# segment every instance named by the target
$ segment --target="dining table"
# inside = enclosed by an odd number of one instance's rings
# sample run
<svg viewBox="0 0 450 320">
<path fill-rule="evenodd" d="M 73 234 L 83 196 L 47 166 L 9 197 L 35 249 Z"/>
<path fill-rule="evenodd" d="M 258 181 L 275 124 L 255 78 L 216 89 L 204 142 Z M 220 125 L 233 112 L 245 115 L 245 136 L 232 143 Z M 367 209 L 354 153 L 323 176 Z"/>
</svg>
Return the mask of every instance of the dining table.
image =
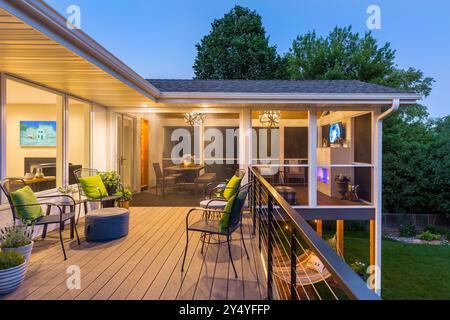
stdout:
<svg viewBox="0 0 450 320">
<path fill-rule="evenodd" d="M 187 174 L 193 172 L 195 173 L 195 178 L 194 180 L 200 177 L 202 171 L 206 170 L 206 165 L 198 164 L 193 164 L 187 165 L 181 164 L 183 165 L 176 165 L 167 167 L 163 169 L 163 176 L 162 191 L 163 197 L 165 194 L 165 180 L 166 174 L 167 172 L 171 173 L 180 174 Z M 191 183 L 185 183 L 185 185 L 188 184 L 195 185 L 195 181 Z"/>
</svg>

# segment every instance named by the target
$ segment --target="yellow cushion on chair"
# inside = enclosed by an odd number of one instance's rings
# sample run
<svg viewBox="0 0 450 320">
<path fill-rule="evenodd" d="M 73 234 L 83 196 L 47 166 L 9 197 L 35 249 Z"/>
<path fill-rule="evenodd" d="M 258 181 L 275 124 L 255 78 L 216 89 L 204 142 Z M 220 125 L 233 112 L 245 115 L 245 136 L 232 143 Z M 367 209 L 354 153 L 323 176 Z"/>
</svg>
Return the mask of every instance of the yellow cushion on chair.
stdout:
<svg viewBox="0 0 450 320">
<path fill-rule="evenodd" d="M 235 195 L 240 187 L 242 181 L 243 180 L 236 176 L 233 176 L 228 183 L 224 191 L 223 192 L 223 197 L 228 200 L 230 200 L 231 197 Z"/>
<path fill-rule="evenodd" d="M 98 174 L 97 176 L 93 176 L 82 178 L 79 179 L 80 184 L 87 198 L 95 200 L 104 197 L 108 197 L 109 195 L 103 182 L 100 176 Z"/>
<path fill-rule="evenodd" d="M 11 193 L 10 195 L 12 202 L 14 206 L 30 205 L 32 206 L 22 207 L 16 208 L 15 210 L 17 214 L 22 221 L 26 223 L 30 223 L 42 216 L 43 216 L 42 208 L 39 202 L 32 189 L 28 186 L 25 187 Z"/>
</svg>

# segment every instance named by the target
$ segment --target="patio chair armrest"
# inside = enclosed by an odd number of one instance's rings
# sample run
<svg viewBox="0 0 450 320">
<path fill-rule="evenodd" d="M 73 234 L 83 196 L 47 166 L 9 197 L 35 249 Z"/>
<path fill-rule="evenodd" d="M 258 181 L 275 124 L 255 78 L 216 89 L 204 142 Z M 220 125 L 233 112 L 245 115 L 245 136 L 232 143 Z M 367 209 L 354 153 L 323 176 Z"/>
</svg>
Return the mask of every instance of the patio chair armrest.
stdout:
<svg viewBox="0 0 450 320">
<path fill-rule="evenodd" d="M 210 207 L 209 209 L 209 206 L 212 202 L 217 201 L 228 201 L 224 198 L 212 198 L 208 199 L 208 201 L 206 205 L 206 209 L 212 210 L 211 209 Z"/>
<path fill-rule="evenodd" d="M 186 217 L 186 227 L 190 226 L 189 225 L 189 219 L 192 213 L 200 211 L 200 212 L 204 213 L 208 213 L 212 211 L 211 209 L 197 208 L 192 208 L 188 213 Z M 219 213 L 221 214 L 225 213 L 225 211 L 219 210 L 214 210 L 215 213 Z"/>
<path fill-rule="evenodd" d="M 212 183 L 208 183 L 205 188 L 205 198 L 207 197 L 208 189 L 209 191 L 209 196 L 211 199 L 213 192 L 218 190 L 221 189 L 226 189 L 221 186 L 224 185 L 226 186 L 226 182 L 222 182 L 216 183 L 218 182 L 214 182 Z M 215 187 L 211 187 L 214 185 L 215 185 Z"/>
<path fill-rule="evenodd" d="M 58 208 L 60 217 L 60 221 L 62 221 L 63 211 L 59 204 L 52 203 L 40 203 L 36 204 L 18 205 L 13 205 L 10 207 L 15 209 L 18 208 L 22 208 L 38 206 L 47 206 L 47 208 L 55 207 Z"/>
<path fill-rule="evenodd" d="M 66 198 L 70 199 L 71 202 L 74 207 L 76 204 L 75 200 L 72 196 L 66 195 L 54 195 L 52 196 L 40 196 L 36 198 L 41 199 L 51 199 L 56 198 L 54 199 L 61 198 Z M 58 205 L 64 205 L 60 203 L 59 203 Z"/>
</svg>

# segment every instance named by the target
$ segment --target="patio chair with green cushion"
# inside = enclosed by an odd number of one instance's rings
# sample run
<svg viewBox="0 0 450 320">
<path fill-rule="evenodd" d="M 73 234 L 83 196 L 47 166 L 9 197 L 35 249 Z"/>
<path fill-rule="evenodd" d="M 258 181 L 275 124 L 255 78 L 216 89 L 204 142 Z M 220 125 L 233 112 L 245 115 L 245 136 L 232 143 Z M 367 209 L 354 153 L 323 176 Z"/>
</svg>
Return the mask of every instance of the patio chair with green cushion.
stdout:
<svg viewBox="0 0 450 320">
<path fill-rule="evenodd" d="M 230 242 L 232 234 L 239 229 L 241 236 L 241 240 L 245 250 L 248 260 L 249 257 L 245 242 L 243 235 L 243 228 L 242 221 L 244 205 L 248 196 L 250 185 L 247 185 L 239 189 L 239 191 L 229 199 L 226 206 L 223 211 L 214 211 L 214 213 L 220 213 L 220 219 L 215 215 L 210 215 L 210 210 L 202 208 L 194 208 L 190 210 L 186 218 L 186 246 L 182 266 L 182 272 L 184 272 L 184 267 L 189 244 L 189 232 L 198 232 L 202 233 L 202 243 L 201 254 L 203 254 L 206 241 L 206 236 L 216 235 L 220 237 L 222 236 L 226 238 L 228 248 L 229 256 L 236 278 L 238 278 L 232 255 Z M 191 214 L 202 212 L 202 217 L 195 222 L 191 223 L 190 220 Z M 219 246 L 222 243 L 218 242 Z"/>
<path fill-rule="evenodd" d="M 246 174 L 245 170 L 238 170 L 234 176 L 227 182 L 223 182 L 216 184 L 211 184 L 205 189 L 210 191 L 209 196 L 205 195 L 205 200 L 200 202 L 200 207 L 207 209 L 221 210 L 225 208 L 230 198 L 238 191 L 241 186 L 241 183 Z"/>
<path fill-rule="evenodd" d="M 9 203 L 11 209 L 14 225 L 18 221 L 28 226 L 46 226 L 54 224 L 58 226 L 60 240 L 65 260 L 67 260 L 62 234 L 63 227 L 67 221 L 70 221 L 71 239 L 73 239 L 75 233 L 79 246 L 80 242 L 75 221 L 75 212 L 65 213 L 63 207 L 67 206 L 67 202 L 61 203 L 56 202 L 39 203 L 39 200 L 61 200 L 64 198 L 75 206 L 75 200 L 71 197 L 67 195 L 43 196 L 37 197 L 29 186 L 26 186 L 25 180 L 17 179 L 6 179 L 0 182 L 0 188 L 5 195 Z M 58 214 L 51 214 L 52 207 L 57 209 Z M 45 216 L 41 206 L 47 206 L 46 215 Z"/>
<path fill-rule="evenodd" d="M 114 207 L 117 200 L 118 200 L 122 197 L 115 195 L 109 195 L 107 190 L 101 178 L 98 170 L 92 169 L 83 168 L 73 172 L 77 181 L 79 193 L 79 197 L 80 201 L 84 196 L 87 200 L 83 203 L 86 215 L 88 212 L 88 203 L 91 202 L 96 203 L 100 203 L 101 208 L 110 207 Z M 119 184 L 119 188 L 123 189 L 123 185 Z"/>
</svg>

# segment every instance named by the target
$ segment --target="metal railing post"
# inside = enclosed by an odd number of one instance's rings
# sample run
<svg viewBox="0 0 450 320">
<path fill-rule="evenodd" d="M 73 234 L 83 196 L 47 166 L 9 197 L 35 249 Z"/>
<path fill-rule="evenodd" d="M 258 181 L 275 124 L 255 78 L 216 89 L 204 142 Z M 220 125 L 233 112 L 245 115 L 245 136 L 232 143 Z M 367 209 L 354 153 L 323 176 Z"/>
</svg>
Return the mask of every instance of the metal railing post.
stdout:
<svg viewBox="0 0 450 320">
<path fill-rule="evenodd" d="M 297 234 L 295 226 L 291 223 L 291 240 L 290 238 L 291 246 L 291 284 L 290 288 L 291 292 L 291 300 L 297 300 L 296 288 L 297 284 L 297 243 L 296 238 Z"/>
<path fill-rule="evenodd" d="M 268 235 L 267 250 L 268 265 L 267 266 L 267 286 L 268 300 L 272 300 L 273 296 L 273 197 L 269 193 L 268 198 L 268 227 L 267 231 Z"/>
<path fill-rule="evenodd" d="M 262 250 L 262 242 L 261 244 L 262 238 L 261 230 L 262 224 L 261 218 L 262 210 L 262 201 L 263 203 L 262 196 L 262 186 L 260 181 L 258 181 L 258 192 L 259 202 L 257 211 L 258 217 L 259 230 L 258 235 L 258 240 L 260 253 Z"/>
</svg>

